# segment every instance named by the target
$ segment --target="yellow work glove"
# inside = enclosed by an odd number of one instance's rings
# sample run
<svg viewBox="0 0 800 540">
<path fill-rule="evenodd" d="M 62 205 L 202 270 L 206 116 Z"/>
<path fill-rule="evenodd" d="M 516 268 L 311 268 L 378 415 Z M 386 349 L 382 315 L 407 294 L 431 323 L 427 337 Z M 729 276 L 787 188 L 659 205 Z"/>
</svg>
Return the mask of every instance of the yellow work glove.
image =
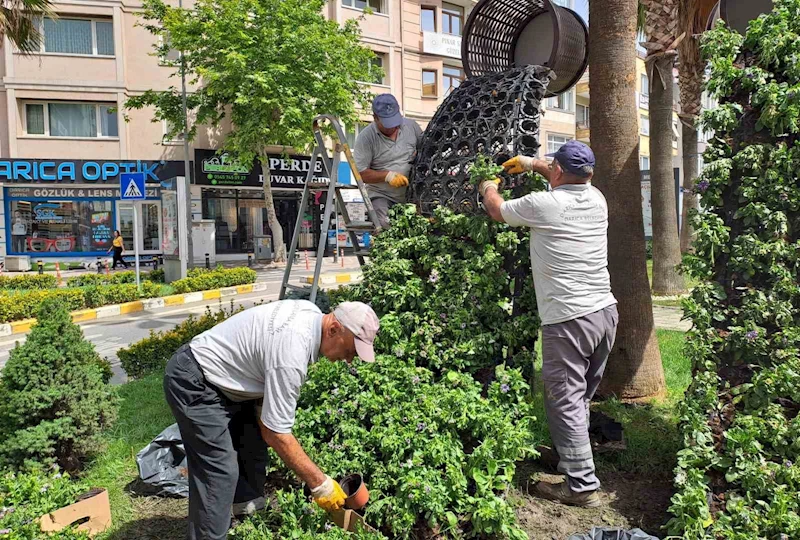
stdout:
<svg viewBox="0 0 800 540">
<path fill-rule="evenodd" d="M 499 188 L 499 185 L 501 181 L 499 178 L 495 178 L 491 180 L 486 180 L 482 182 L 479 186 L 479 192 L 481 196 L 485 196 L 487 189 L 494 189 L 496 192 Z"/>
<path fill-rule="evenodd" d="M 396 188 L 400 188 L 408 186 L 409 182 L 406 176 L 396 172 L 389 172 L 385 178 L 385 182 L 389 184 L 392 187 Z"/>
<path fill-rule="evenodd" d="M 339 484 L 327 475 L 325 481 L 318 487 L 311 489 L 312 496 L 316 504 L 326 511 L 330 512 L 339 510 L 344 506 L 345 500 L 345 494 Z"/>
<path fill-rule="evenodd" d="M 507 173 L 514 174 L 519 174 L 530 171 L 533 169 L 535 158 L 519 155 L 503 163 L 502 165 Z"/>
</svg>

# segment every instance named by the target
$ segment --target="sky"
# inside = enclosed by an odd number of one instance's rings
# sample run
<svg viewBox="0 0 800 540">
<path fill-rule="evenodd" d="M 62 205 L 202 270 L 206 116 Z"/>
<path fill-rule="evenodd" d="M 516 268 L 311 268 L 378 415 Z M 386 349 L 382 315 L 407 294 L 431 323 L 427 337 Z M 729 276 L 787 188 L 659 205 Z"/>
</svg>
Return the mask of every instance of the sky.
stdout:
<svg viewBox="0 0 800 540">
<path fill-rule="evenodd" d="M 574 0 L 574 10 L 582 16 L 584 20 L 588 21 L 589 13 L 588 4 L 589 0 Z"/>
</svg>

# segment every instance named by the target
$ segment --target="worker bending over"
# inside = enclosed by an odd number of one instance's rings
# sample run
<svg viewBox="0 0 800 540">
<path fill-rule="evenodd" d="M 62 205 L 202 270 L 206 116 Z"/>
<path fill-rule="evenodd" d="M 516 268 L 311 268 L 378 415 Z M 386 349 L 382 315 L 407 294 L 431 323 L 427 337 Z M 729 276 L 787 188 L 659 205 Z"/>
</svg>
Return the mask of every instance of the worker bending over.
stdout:
<svg viewBox="0 0 800 540">
<path fill-rule="evenodd" d="M 339 484 L 323 473 L 307 455 L 292 433 L 298 398 L 310 364 L 322 356 L 332 361 L 351 361 L 357 354 L 363 361 L 374 362 L 373 342 L 379 327 L 378 318 L 369 306 L 358 302 L 341 303 L 332 313 L 324 315 L 314 304 L 306 301 L 284 300 L 252 308 L 234 315 L 181 347 L 167 364 L 164 386 L 166 397 L 179 426 L 187 457 L 189 480 L 189 540 L 214 540 L 226 538 L 233 515 L 249 514 L 263 507 L 268 445 L 310 489 L 316 504 L 328 511 L 340 509 L 344 503 L 344 494 Z"/>
<path fill-rule="evenodd" d="M 615 338 L 618 321 L 617 302 L 611 291 L 607 262 L 608 206 L 602 193 L 591 184 L 595 162 L 592 149 L 577 141 L 569 141 L 554 154 L 552 163 L 519 155 L 503 164 L 507 172 L 515 174 L 531 171 L 541 174 L 549 181 L 551 191 L 532 193 L 516 200 L 504 201 L 498 192 L 499 179 L 482 182 L 479 189 L 486 211 L 496 221 L 531 229 L 530 242 L 531 263 L 539 314 L 542 321 L 542 378 L 545 389 L 545 406 L 551 438 L 559 458 L 558 470 L 566 476 L 566 482 L 555 484 L 540 482 L 535 485 L 536 494 L 544 498 L 582 507 L 597 507 L 601 502 L 597 491 L 601 484 L 596 476 L 588 430 L 590 401 L 598 388 Z"/>
</svg>

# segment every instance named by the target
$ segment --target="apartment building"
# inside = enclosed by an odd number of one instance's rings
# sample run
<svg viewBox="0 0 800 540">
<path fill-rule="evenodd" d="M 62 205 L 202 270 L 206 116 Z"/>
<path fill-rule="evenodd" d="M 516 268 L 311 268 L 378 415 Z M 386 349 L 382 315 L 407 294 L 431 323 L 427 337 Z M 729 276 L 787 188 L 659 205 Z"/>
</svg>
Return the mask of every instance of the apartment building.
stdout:
<svg viewBox="0 0 800 540">
<path fill-rule="evenodd" d="M 119 173 L 145 171 L 148 179 L 147 200 L 134 203 L 139 211 L 138 249 L 147 256 L 174 251 L 174 197 L 165 197 L 185 175 L 183 140 L 166 140 L 167 125 L 152 121 L 153 110 L 121 112 L 127 98 L 150 89 L 165 89 L 178 83 L 170 75 L 173 71 L 152 55 L 153 36 L 137 24 L 138 0 L 81 0 L 54 2 L 58 19 L 43 18 L 40 25 L 44 39 L 39 51 L 25 57 L 4 40 L 0 62 L 0 255 L 27 254 L 37 258 L 92 259 L 108 250 L 113 230 L 120 229 L 129 250 L 133 249 L 133 204 L 119 202 Z M 475 0 L 329 0 L 324 15 L 339 22 L 360 17 L 363 43 L 376 53 L 374 79 L 363 82 L 375 93 L 393 93 L 407 116 L 425 127 L 444 98 L 466 77 L 460 59 L 462 31 Z M 215 223 L 215 254 L 237 258 L 253 252 L 256 242 L 269 235 L 258 170 L 239 175 L 239 181 L 222 186 L 214 180 L 215 152 L 224 138 L 224 131 L 201 129 L 190 147 L 193 184 L 191 189 L 193 219 Z M 304 230 L 299 242 L 304 249 L 315 246 L 319 237 L 319 204 L 299 209 L 300 194 L 309 165 L 309 156 L 295 155 L 283 160 L 277 150 L 270 163 L 277 212 L 288 240 L 299 212 L 303 214 Z M 575 137 L 576 97 L 574 90 L 547 101 L 541 131 L 542 154 Z M 352 140 L 361 126 L 347 126 Z M 558 0 L 569 8 L 574 0 Z M 372 121 L 367 110 L 362 121 Z"/>
</svg>

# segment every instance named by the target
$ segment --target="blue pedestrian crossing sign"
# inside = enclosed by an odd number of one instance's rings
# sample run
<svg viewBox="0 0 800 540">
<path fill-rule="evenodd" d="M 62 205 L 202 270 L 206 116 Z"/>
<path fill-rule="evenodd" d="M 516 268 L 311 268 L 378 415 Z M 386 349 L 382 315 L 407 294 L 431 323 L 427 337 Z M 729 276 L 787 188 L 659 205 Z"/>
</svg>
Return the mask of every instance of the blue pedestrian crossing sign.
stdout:
<svg viewBox="0 0 800 540">
<path fill-rule="evenodd" d="M 122 200 L 143 200 L 146 198 L 145 179 L 145 173 L 124 173 L 120 175 L 120 195 Z"/>
</svg>

